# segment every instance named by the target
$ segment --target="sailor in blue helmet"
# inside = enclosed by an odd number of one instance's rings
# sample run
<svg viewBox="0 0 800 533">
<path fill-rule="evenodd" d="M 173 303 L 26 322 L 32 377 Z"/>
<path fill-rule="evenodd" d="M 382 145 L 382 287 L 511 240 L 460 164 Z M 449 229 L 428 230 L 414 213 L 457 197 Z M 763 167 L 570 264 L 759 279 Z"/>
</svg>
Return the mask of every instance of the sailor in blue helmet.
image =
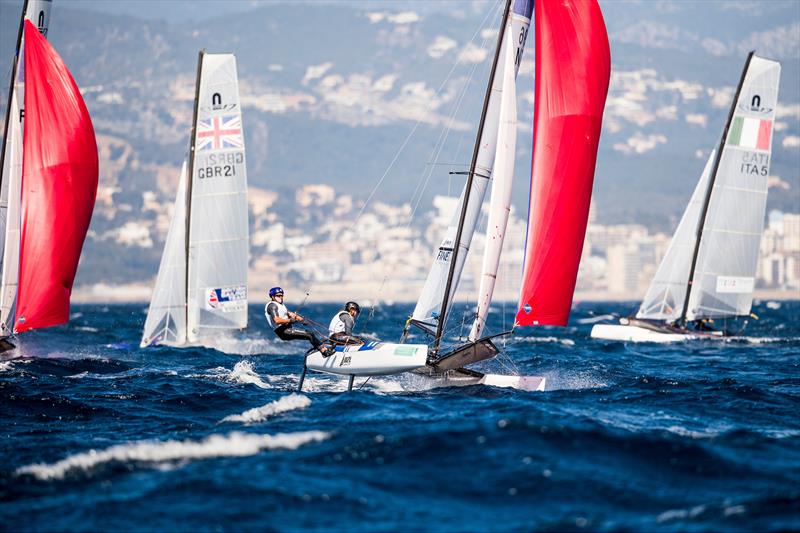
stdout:
<svg viewBox="0 0 800 533">
<path fill-rule="evenodd" d="M 297 322 L 303 323 L 305 319 L 299 314 L 289 311 L 283 303 L 284 293 L 283 289 L 279 287 L 272 287 L 268 292 L 270 299 L 265 308 L 265 313 L 266 319 L 270 326 L 278 337 L 285 341 L 299 340 L 303 339 L 309 341 L 315 349 L 319 350 L 323 355 L 327 355 L 330 350 L 330 348 L 323 345 L 314 333 L 292 325 Z"/>
</svg>

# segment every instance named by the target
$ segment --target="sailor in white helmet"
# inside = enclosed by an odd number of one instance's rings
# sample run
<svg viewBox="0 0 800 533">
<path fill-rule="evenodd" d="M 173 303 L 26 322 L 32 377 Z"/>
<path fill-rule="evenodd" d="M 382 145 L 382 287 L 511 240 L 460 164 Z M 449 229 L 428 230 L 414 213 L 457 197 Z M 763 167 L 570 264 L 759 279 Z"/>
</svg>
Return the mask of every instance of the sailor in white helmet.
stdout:
<svg viewBox="0 0 800 533">
<path fill-rule="evenodd" d="M 352 334 L 355 321 L 360 313 L 360 306 L 355 302 L 350 301 L 345 304 L 343 309 L 337 312 L 332 319 L 329 326 L 329 332 L 331 340 L 338 344 L 352 345 L 353 344 L 363 344 L 363 340 L 359 337 Z"/>
<path fill-rule="evenodd" d="M 327 355 L 332 352 L 331 348 L 324 345 L 313 332 L 300 328 L 291 326 L 296 322 L 303 323 L 305 319 L 299 314 L 289 311 L 283 303 L 284 293 L 283 289 L 279 287 L 272 287 L 268 292 L 270 299 L 265 308 L 265 316 L 268 323 L 278 337 L 284 341 L 299 340 L 303 339 L 309 341 L 315 349 L 319 350 L 323 355 Z"/>
</svg>

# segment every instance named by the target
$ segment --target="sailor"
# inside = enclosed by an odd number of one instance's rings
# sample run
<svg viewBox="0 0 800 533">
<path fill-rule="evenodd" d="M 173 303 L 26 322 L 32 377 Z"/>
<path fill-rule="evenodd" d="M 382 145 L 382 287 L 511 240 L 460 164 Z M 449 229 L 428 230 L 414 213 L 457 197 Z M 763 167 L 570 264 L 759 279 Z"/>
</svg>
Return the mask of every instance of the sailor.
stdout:
<svg viewBox="0 0 800 533">
<path fill-rule="evenodd" d="M 331 340 L 340 344 L 363 344 L 363 340 L 359 337 L 352 335 L 352 331 L 356 320 L 360 312 L 360 306 L 355 302 L 350 301 L 345 304 L 343 309 L 337 312 L 332 319 L 329 326 L 329 332 Z"/>
<path fill-rule="evenodd" d="M 303 323 L 306 320 L 299 314 L 289 311 L 283 303 L 284 293 L 283 289 L 279 287 L 274 287 L 268 290 L 270 300 L 265 307 L 265 316 L 268 323 L 278 337 L 285 341 L 297 340 L 304 339 L 309 341 L 315 349 L 320 351 L 324 355 L 328 355 L 330 349 L 322 344 L 315 334 L 302 328 L 294 327 L 291 325 L 295 322 Z"/>
</svg>

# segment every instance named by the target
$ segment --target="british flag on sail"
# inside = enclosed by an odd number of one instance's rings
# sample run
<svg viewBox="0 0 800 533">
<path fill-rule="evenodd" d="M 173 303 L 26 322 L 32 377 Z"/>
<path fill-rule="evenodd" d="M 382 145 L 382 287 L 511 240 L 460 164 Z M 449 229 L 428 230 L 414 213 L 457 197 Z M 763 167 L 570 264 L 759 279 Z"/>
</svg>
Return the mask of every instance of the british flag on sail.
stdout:
<svg viewBox="0 0 800 533">
<path fill-rule="evenodd" d="M 243 149 L 243 144 L 241 118 L 239 114 L 232 114 L 213 117 L 199 120 L 197 137 L 196 150 L 200 151 L 226 149 Z"/>
</svg>

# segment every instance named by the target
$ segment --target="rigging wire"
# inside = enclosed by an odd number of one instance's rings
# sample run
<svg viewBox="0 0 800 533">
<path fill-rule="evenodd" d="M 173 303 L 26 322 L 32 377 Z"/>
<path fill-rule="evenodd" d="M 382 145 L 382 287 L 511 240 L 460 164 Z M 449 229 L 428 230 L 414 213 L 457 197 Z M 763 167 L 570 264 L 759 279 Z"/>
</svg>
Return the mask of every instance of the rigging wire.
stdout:
<svg viewBox="0 0 800 533">
<path fill-rule="evenodd" d="M 355 218 L 345 233 L 352 232 L 362 217 L 366 208 L 372 200 L 375 194 L 382 184 L 392 169 L 402 153 L 422 123 L 425 115 L 432 110 L 433 103 L 442 92 L 456 70 L 464 61 L 459 57 L 453 65 L 438 88 L 435 92 L 427 109 L 416 122 L 393 157 L 386 169 L 368 195 Z M 496 10 L 489 10 L 478 26 L 468 42 L 470 44 L 474 41 L 485 25 L 490 16 L 496 14 Z M 417 201 L 417 207 L 421 201 L 421 198 L 430 177 L 430 172 L 428 177 Z M 307 298 L 313 292 L 313 284 L 306 290 Z M 415 207 L 406 227 L 410 226 L 413 215 L 416 211 Z M 471 75 L 471 79 L 478 64 L 474 64 Z M 454 119 L 453 117 L 450 121 L 450 128 Z M 487 39 L 485 37 L 484 42 L 484 46 Z"/>
</svg>

